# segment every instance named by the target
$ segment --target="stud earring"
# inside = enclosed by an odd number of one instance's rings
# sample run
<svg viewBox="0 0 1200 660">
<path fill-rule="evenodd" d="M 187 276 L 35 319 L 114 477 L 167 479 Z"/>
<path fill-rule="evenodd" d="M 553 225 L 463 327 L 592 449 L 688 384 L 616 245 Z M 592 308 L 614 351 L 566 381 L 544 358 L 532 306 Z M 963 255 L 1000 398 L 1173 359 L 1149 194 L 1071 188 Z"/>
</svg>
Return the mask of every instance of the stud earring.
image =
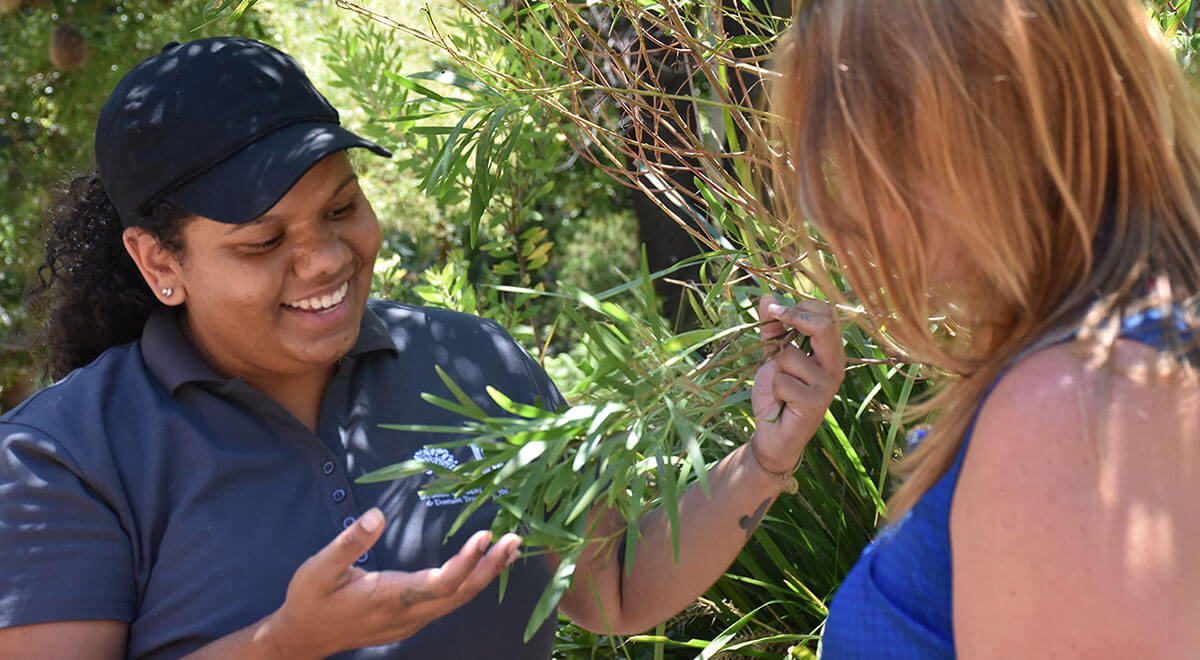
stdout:
<svg viewBox="0 0 1200 660">
<path fill-rule="evenodd" d="M 168 298 L 173 295 L 173 289 L 169 287 L 163 287 L 160 291 L 163 297 Z"/>
</svg>

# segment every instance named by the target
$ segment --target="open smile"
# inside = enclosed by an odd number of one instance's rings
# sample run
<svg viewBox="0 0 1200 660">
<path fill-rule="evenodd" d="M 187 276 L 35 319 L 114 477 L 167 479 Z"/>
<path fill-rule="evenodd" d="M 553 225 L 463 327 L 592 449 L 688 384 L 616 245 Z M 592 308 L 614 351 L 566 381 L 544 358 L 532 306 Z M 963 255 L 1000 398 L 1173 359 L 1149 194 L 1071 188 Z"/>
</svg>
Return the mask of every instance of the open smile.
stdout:
<svg viewBox="0 0 1200 660">
<path fill-rule="evenodd" d="M 338 289 L 331 293 L 320 296 L 316 296 L 283 303 L 285 307 L 312 312 L 324 312 L 337 306 L 346 298 L 349 288 L 349 281 L 345 281 Z"/>
</svg>

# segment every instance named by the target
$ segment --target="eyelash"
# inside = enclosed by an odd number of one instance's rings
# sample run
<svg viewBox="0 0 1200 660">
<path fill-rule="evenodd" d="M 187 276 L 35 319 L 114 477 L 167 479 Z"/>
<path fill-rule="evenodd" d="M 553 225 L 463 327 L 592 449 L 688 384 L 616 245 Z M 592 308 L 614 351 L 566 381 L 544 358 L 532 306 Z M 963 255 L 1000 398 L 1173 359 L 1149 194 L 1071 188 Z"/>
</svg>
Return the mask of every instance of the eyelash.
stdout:
<svg viewBox="0 0 1200 660">
<path fill-rule="evenodd" d="M 349 214 L 356 208 L 356 201 L 351 201 L 345 205 L 332 211 L 330 215 L 335 218 L 339 218 Z"/>
<path fill-rule="evenodd" d="M 248 244 L 248 248 L 255 251 L 266 251 L 274 247 L 282 241 L 283 236 L 279 235 L 265 242 Z M 330 216 L 335 219 L 339 219 L 353 212 L 356 207 L 356 202 L 352 201 L 347 204 L 330 212 Z"/>
<path fill-rule="evenodd" d="M 264 242 L 250 244 L 246 246 L 253 250 L 264 251 L 273 247 L 282 241 L 282 234 Z"/>
</svg>

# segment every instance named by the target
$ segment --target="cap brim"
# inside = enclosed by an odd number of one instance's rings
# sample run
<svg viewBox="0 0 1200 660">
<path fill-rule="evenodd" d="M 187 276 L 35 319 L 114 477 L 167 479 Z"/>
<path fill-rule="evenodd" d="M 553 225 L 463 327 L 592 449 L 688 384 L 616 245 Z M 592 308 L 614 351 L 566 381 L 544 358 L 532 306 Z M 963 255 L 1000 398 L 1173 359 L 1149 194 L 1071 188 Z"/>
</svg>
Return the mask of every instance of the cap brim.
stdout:
<svg viewBox="0 0 1200 660">
<path fill-rule="evenodd" d="M 165 194 L 164 198 L 195 214 L 225 223 L 240 224 L 254 220 L 268 211 L 318 162 L 333 153 L 351 148 L 365 148 L 381 156 L 390 157 L 391 153 L 378 145 L 354 134 L 338 125 L 326 122 L 311 122 L 290 125 L 268 134 L 212 168 Z"/>
</svg>

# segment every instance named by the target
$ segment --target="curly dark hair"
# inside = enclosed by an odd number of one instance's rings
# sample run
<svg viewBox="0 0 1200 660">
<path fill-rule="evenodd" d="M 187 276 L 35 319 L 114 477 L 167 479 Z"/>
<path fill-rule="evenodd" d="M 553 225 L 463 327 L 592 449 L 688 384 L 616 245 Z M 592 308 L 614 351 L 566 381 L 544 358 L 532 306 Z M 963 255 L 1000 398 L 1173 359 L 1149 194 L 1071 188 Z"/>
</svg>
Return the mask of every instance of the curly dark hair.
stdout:
<svg viewBox="0 0 1200 660">
<path fill-rule="evenodd" d="M 75 178 L 50 211 L 44 261 L 37 271 L 39 284 L 32 294 L 48 308 L 43 339 L 48 352 L 48 370 L 55 380 L 92 361 L 107 349 L 139 338 L 146 320 L 154 309 L 162 305 L 154 295 L 124 247 L 122 236 L 124 227 L 96 172 Z M 181 230 L 188 213 L 172 204 L 160 201 L 149 213 L 129 224 L 144 228 L 172 253 L 182 256 Z"/>
</svg>

